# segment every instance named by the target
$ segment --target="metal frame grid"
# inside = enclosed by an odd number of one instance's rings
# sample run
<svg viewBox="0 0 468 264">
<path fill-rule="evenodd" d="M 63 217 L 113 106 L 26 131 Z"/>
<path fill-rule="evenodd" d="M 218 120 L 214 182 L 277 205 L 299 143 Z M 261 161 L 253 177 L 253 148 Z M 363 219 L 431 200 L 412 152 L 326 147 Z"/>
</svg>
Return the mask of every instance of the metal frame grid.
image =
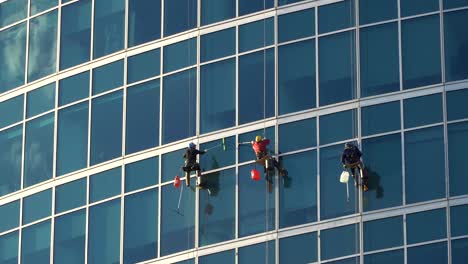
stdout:
<svg viewBox="0 0 468 264">
<path fill-rule="evenodd" d="M 26 96 L 24 96 L 24 120 L 1 129 L 1 131 L 22 124 L 24 149 L 26 122 L 53 112 L 57 119 L 59 110 L 69 106 L 87 101 L 89 105 L 88 126 L 88 151 L 87 168 L 56 178 L 55 172 L 56 156 L 57 122 L 54 123 L 54 174 L 52 179 L 5 196 L 0 199 L 1 205 L 20 199 L 20 222 L 22 219 L 23 197 L 51 188 L 53 193 L 52 216 L 6 231 L 2 235 L 19 230 L 19 262 L 21 258 L 22 229 L 40 222 L 51 219 L 51 245 L 53 245 L 55 217 L 86 208 L 86 233 L 88 233 L 89 207 L 106 202 L 117 198 L 121 198 L 120 260 L 123 261 L 124 198 L 128 195 L 158 188 L 158 242 L 161 236 L 161 187 L 172 183 L 159 180 L 159 184 L 128 193 L 122 192 L 118 195 L 89 205 L 89 175 L 122 166 L 122 189 L 125 182 L 124 165 L 151 157 L 159 156 L 159 175 L 161 175 L 161 155 L 181 148 L 194 138 L 199 144 L 228 136 L 236 136 L 236 142 L 239 134 L 260 129 L 265 126 L 274 127 L 276 138 L 275 150 L 278 150 L 278 125 L 315 117 L 317 122 L 316 131 L 318 146 L 282 154 L 287 155 L 313 150 L 317 150 L 317 169 L 320 176 L 320 148 L 340 144 L 348 140 L 325 145 L 319 145 L 320 115 L 353 109 L 357 110 L 358 135 L 356 139 L 360 142 L 364 139 L 373 138 L 396 133 L 400 133 L 402 145 L 402 174 L 403 202 L 402 206 L 363 213 L 361 205 L 358 213 L 330 220 L 322 221 L 320 215 L 320 187 L 317 188 L 317 222 L 287 228 L 279 229 L 279 189 L 275 186 L 275 230 L 238 239 L 238 207 L 239 203 L 238 182 L 238 167 L 252 162 L 238 163 L 239 159 L 236 154 L 236 164 L 220 169 L 205 172 L 208 173 L 234 167 L 236 173 L 236 217 L 235 240 L 202 247 L 198 246 L 198 232 L 195 232 L 195 248 L 144 263 L 164 263 L 194 258 L 198 264 L 198 257 L 235 248 L 237 257 L 239 247 L 276 240 L 276 262 L 279 263 L 279 239 L 286 237 L 312 232 L 318 232 L 318 264 L 351 257 L 347 256 L 329 260 L 321 261 L 320 230 L 353 224 L 359 224 L 360 247 L 359 254 L 361 264 L 365 255 L 404 248 L 406 264 L 407 248 L 444 241 L 451 242 L 450 225 L 450 206 L 468 204 L 468 195 L 457 197 L 449 197 L 447 124 L 468 121 L 468 119 L 448 121 L 446 110 L 446 91 L 461 89 L 468 87 L 468 82 L 460 81 L 427 86 L 409 90 L 403 90 L 402 74 L 401 21 L 417 17 L 439 14 L 440 20 L 441 61 L 442 79 L 445 81 L 443 13 L 467 9 L 467 7 L 442 10 L 443 1 L 439 0 L 440 11 L 402 18 L 400 12 L 400 1 L 398 1 L 398 18 L 359 26 L 359 1 L 355 0 L 355 27 L 318 35 L 318 6 L 337 2 L 341 0 L 306 1 L 279 7 L 276 0 L 274 11 L 268 10 L 189 30 L 185 32 L 134 47 L 128 49 L 128 0 L 126 0 L 125 22 L 125 49 L 97 60 L 88 62 L 11 90 L 0 95 L 0 101 L 4 101 L 47 84 L 55 82 L 56 88 L 55 108 L 39 115 L 26 119 Z M 278 98 L 275 96 L 275 117 L 238 126 L 238 84 L 236 79 L 236 127 L 182 140 L 169 144 L 129 155 L 125 155 L 125 130 L 123 131 L 122 148 L 122 157 L 118 158 L 90 167 L 90 143 L 92 99 L 122 89 L 124 93 L 123 127 L 125 127 L 126 113 L 125 109 L 126 91 L 128 87 L 151 80 L 160 79 L 160 95 L 164 90 L 162 79 L 166 76 L 190 69 L 197 68 L 197 123 L 196 134 L 199 135 L 200 113 L 200 66 L 235 57 L 238 62 L 239 56 L 271 48 L 275 50 L 275 92 L 278 92 L 278 47 L 284 45 L 314 38 L 316 49 L 316 105 L 319 106 L 318 43 L 319 37 L 354 30 L 356 34 L 356 75 L 358 88 L 360 83 L 359 54 L 359 28 L 398 21 L 399 39 L 399 51 L 400 91 L 361 99 L 360 96 L 350 101 L 285 115 L 278 117 Z M 444 126 L 446 198 L 406 205 L 405 198 L 405 154 L 404 132 L 412 130 L 440 125 Z M 399 247 L 367 252 L 363 251 L 363 222 L 399 215 L 406 221 L 406 214 L 438 208 L 446 208 L 447 222 L 447 238 L 408 246 L 406 240 L 406 227 L 404 223 L 404 245 Z M 443 122 L 409 129 L 404 128 L 403 99 L 442 92 L 443 100 Z M 360 112 L 361 107 L 383 103 L 399 100 L 401 130 L 363 137 L 360 130 L 361 117 Z M 278 44 L 278 16 L 284 14 L 315 7 L 315 35 Z M 236 54 L 200 64 L 200 36 L 231 27 L 236 28 Z M 238 49 L 238 26 L 245 24 L 270 18 L 274 18 L 275 39 L 272 45 L 241 53 Z M 197 37 L 197 64 L 171 72 L 163 73 L 164 46 L 194 37 Z M 161 49 L 161 74 L 129 85 L 127 83 L 127 58 L 157 48 Z M 82 178 L 87 178 L 87 205 L 55 215 L 55 187 Z M 93 68 L 124 59 L 124 86 L 92 96 Z M 58 81 L 84 71 L 90 71 L 89 97 L 58 108 Z M 25 83 L 27 77 L 29 41 L 29 20 L 58 8 L 57 66 L 59 61 L 61 7 L 78 1 L 72 1 L 52 8 L 7 26 L 0 30 L 6 29 L 27 21 Z M 198 215 L 199 197 L 197 192 L 195 200 L 195 230 L 199 229 Z M 94 2 L 93 0 L 91 19 L 91 44 L 94 36 Z M 160 111 L 159 142 L 162 143 L 162 111 Z M 199 0 L 198 9 L 198 25 L 200 25 L 201 6 Z M 451 263 L 451 250 L 448 242 L 448 263 Z M 22 175 L 24 175 L 24 150 L 22 156 Z M 85 250 L 85 258 L 87 261 L 88 250 L 86 245 Z M 53 260 L 53 246 L 51 246 L 51 263 Z M 164 20 L 164 0 L 161 15 Z M 164 31 L 164 23 L 161 23 L 161 35 Z M 317 186 L 320 186 L 320 177 L 317 176 Z M 164 101 L 160 96 L 160 110 Z M 28 15 L 30 12 L 30 0 L 28 0 Z M 236 77 L 238 76 L 238 63 L 236 64 Z M 460 239 L 468 236 L 462 236 L 453 239 Z M 93 48 L 89 57 L 93 57 Z M 21 187 L 24 180 L 21 176 Z M 88 245 L 88 234 L 85 239 Z M 158 257 L 160 252 L 158 243 Z"/>
</svg>

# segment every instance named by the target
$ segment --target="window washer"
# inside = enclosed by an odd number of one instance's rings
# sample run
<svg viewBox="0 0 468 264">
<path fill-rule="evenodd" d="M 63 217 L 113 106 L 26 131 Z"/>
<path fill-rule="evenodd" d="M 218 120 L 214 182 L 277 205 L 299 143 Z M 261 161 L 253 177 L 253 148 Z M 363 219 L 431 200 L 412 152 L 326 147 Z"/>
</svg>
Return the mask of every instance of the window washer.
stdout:
<svg viewBox="0 0 468 264">
<path fill-rule="evenodd" d="M 268 151 L 267 146 L 269 145 L 270 141 L 270 140 L 266 138 L 261 138 L 263 137 L 259 135 L 255 137 L 255 141 L 238 143 L 240 144 L 238 145 L 251 144 L 252 148 L 255 153 L 257 159 L 256 161 L 264 166 L 265 170 L 266 173 L 268 169 L 273 169 L 271 165 L 272 165 L 277 168 L 278 171 L 283 178 L 283 179 L 288 176 L 288 173 L 286 169 L 282 168 L 276 159 L 268 154 Z"/>
<path fill-rule="evenodd" d="M 364 166 L 361 160 L 362 153 L 361 152 L 358 147 L 351 143 L 346 143 L 343 152 L 341 159 L 341 161 L 345 170 L 350 169 L 355 182 L 356 187 L 358 185 L 356 175 L 356 168 L 360 168 L 363 192 L 368 190 L 367 176 L 364 175 Z"/>
<path fill-rule="evenodd" d="M 201 151 L 197 149 L 195 144 L 191 142 L 185 153 L 183 157 L 185 160 L 185 166 L 182 167 L 182 170 L 186 172 L 185 174 L 186 178 L 186 184 L 189 188 L 190 184 L 190 174 L 193 170 L 197 172 L 197 177 L 201 177 L 201 169 L 199 163 L 197 163 L 197 155 L 202 155 L 206 153 L 208 151 Z"/>
</svg>

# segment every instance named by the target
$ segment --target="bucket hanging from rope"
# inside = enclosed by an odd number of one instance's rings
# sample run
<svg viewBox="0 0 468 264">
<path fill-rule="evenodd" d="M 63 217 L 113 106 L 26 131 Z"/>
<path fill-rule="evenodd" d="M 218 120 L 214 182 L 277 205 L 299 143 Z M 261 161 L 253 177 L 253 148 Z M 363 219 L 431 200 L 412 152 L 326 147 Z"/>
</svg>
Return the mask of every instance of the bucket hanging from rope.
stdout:
<svg viewBox="0 0 468 264">
<path fill-rule="evenodd" d="M 261 173 L 257 170 L 256 169 L 252 169 L 251 172 L 251 179 L 255 181 L 259 181 L 261 179 L 260 174 Z"/>
</svg>

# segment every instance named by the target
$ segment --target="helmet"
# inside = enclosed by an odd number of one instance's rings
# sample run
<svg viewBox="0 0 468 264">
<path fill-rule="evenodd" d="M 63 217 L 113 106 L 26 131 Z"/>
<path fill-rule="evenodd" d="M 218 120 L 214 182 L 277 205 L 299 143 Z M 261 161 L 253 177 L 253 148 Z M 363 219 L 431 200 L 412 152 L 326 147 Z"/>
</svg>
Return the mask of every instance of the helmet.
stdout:
<svg viewBox="0 0 468 264">
<path fill-rule="evenodd" d="M 196 145 L 192 142 L 189 143 L 189 148 L 195 148 Z"/>
<path fill-rule="evenodd" d="M 255 137 L 255 142 L 259 142 L 262 141 L 262 136 L 258 135 Z"/>
<path fill-rule="evenodd" d="M 351 143 L 345 143 L 345 149 L 348 149 L 353 147 L 354 145 Z"/>
</svg>

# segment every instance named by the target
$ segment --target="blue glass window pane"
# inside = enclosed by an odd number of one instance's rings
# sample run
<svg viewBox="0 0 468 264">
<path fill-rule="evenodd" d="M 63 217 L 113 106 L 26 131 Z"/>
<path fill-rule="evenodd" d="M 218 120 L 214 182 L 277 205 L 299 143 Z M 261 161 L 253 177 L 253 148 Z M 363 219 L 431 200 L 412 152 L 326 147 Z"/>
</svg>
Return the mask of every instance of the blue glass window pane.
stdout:
<svg viewBox="0 0 468 264">
<path fill-rule="evenodd" d="M 355 251 L 359 249 L 359 245 L 356 245 L 356 233 L 359 234 L 359 224 L 349 225 L 331 229 L 323 230 L 322 229 L 320 237 L 321 239 L 321 256 L 322 260 L 334 258 L 354 254 L 359 254 Z"/>
<path fill-rule="evenodd" d="M 448 260 L 447 255 L 447 242 L 438 243 L 422 246 L 412 247 L 408 248 L 407 253 L 407 263 L 427 263 L 428 259 L 432 263 L 441 263 L 439 264 L 447 263 Z"/>
<path fill-rule="evenodd" d="M 316 107 L 316 92 L 315 45 L 315 40 L 309 40 L 278 47 L 278 94 L 279 113 L 280 115 L 312 108 Z"/>
<path fill-rule="evenodd" d="M 236 141 L 234 136 L 205 143 L 200 145 L 200 150 L 209 150 L 206 154 L 199 156 L 200 164 L 204 170 L 208 171 L 209 170 L 217 169 L 223 167 L 235 164 L 236 146 Z M 224 139 L 225 150 L 222 144 Z"/>
<path fill-rule="evenodd" d="M 432 95 L 419 97 L 408 99 L 403 101 L 404 113 L 404 124 L 405 128 L 415 127 L 434 123 L 438 123 L 443 121 L 442 100 L 442 96 L 443 95 L 439 94 Z"/>
<path fill-rule="evenodd" d="M 125 192 L 128 192 L 158 184 L 159 182 L 159 178 L 158 174 L 159 170 L 159 157 L 155 157 L 125 165 Z"/>
<path fill-rule="evenodd" d="M 121 208 L 120 199 L 116 199 L 111 201 L 94 206 L 89 208 L 89 229 L 88 234 L 89 238 L 88 245 L 88 264 L 114 263 L 119 263 L 120 247 L 120 222 Z"/>
<path fill-rule="evenodd" d="M 453 237 L 465 235 L 468 235 L 468 225 L 466 225 L 466 220 L 468 217 L 468 207 L 467 205 L 463 205 L 461 206 L 454 206 L 450 208 L 450 216 L 451 232 L 451 236 Z"/>
<path fill-rule="evenodd" d="M 364 195 L 365 202 L 363 206 L 364 211 L 368 211 L 397 206 L 402 205 L 402 169 L 401 146 L 401 134 L 395 134 L 363 140 L 362 146 L 363 156 L 363 161 L 365 165 L 365 172 L 368 178 L 368 185 L 369 189 Z"/>
<path fill-rule="evenodd" d="M 399 101 L 375 105 L 361 108 L 361 123 L 362 135 L 365 136 L 376 134 L 383 133 L 396 130 L 400 130 L 401 126 L 400 113 L 400 105 Z"/>
<path fill-rule="evenodd" d="M 157 256 L 158 240 L 158 191 L 157 190 L 151 190 L 125 197 L 124 245 L 123 251 L 124 258 L 124 263 L 135 263 L 158 257 Z"/>
<path fill-rule="evenodd" d="M 86 226 L 86 210 L 82 209 L 82 210 L 61 216 L 55 219 L 54 230 L 54 263 L 59 264 L 80 264 L 85 262 L 85 248 Z"/>
<path fill-rule="evenodd" d="M 274 116 L 275 112 L 275 108 L 274 104 L 275 98 L 274 84 L 275 80 L 275 68 L 274 49 L 268 49 L 270 50 L 252 53 L 239 57 L 238 74 L 238 86 L 239 124 L 243 124 Z"/>
<path fill-rule="evenodd" d="M 230 251 L 226 251 L 219 253 L 209 255 L 200 257 L 198 263 L 201 264 L 217 264 L 221 263 L 228 264 L 234 264 L 235 262 L 235 251 L 233 250 L 228 250 Z"/>
<path fill-rule="evenodd" d="M 201 0 L 201 26 L 206 25 L 235 17 L 236 15 L 236 0 Z"/>
<path fill-rule="evenodd" d="M 288 237 L 286 238 L 280 239 L 280 245 L 279 249 L 280 263 L 311 263 L 317 261 L 318 250 L 317 233 L 315 232 L 313 233 L 309 233 L 297 236 Z"/>
<path fill-rule="evenodd" d="M 164 36 L 172 35 L 196 27 L 197 23 L 197 8 L 198 10 L 197 0 L 164 0 Z"/>
<path fill-rule="evenodd" d="M 406 203 L 412 203 L 445 197 L 444 141 L 443 126 L 428 128 L 405 133 L 405 167 L 406 175 L 405 179 L 406 183 Z M 421 182 L 424 182 L 424 188 L 421 188 Z M 431 153 L 426 156 L 425 153 Z"/>
<path fill-rule="evenodd" d="M 468 89 L 462 89 L 464 90 L 460 90 L 448 92 L 446 94 L 447 113 L 447 117 L 448 121 L 450 121 L 458 119 L 468 118 L 468 107 L 465 107 L 468 100 Z"/>
<path fill-rule="evenodd" d="M 26 45 L 26 22 L 0 32 L 0 68 L 2 69 L 0 72 L 0 92 L 2 93 L 24 84 L 24 76 Z M 1 4 L 0 5 L 0 13 L 2 9 L 2 5 L 15 2 L 15 0 L 10 0 Z"/>
<path fill-rule="evenodd" d="M 176 264 L 195 264 L 195 260 L 193 259 L 189 259 L 187 260 L 174 263 Z"/>
<path fill-rule="evenodd" d="M 403 244 L 403 218 L 401 216 L 388 218 L 365 222 L 363 227 L 364 233 L 364 251 L 371 251 L 400 246 L 404 245 Z"/>
<path fill-rule="evenodd" d="M 31 16 L 39 13 L 46 10 L 51 8 L 57 5 L 58 4 L 58 0 L 31 0 L 30 12 L 30 14 Z"/>
<path fill-rule="evenodd" d="M 123 113 L 122 104 L 123 104 L 122 91 L 118 91 L 92 100 L 92 112 L 91 135 L 91 151 L 90 164 L 93 165 L 121 156 L 122 152 L 122 111 Z"/>
<path fill-rule="evenodd" d="M 60 176 L 86 167 L 87 163 L 88 149 L 87 151 L 88 143 L 88 126 L 89 104 L 87 101 L 61 110 L 58 113 L 57 147 L 56 175 Z"/>
<path fill-rule="evenodd" d="M 396 22 L 381 25 L 363 28 L 360 31 L 360 56 L 361 88 L 361 96 L 370 96 L 397 91 L 400 89 L 399 76 L 399 62 L 398 25 Z M 370 1 L 380 5 L 382 1 Z"/>
<path fill-rule="evenodd" d="M 236 59 L 229 59 L 223 61 L 201 66 L 201 86 L 200 88 L 201 92 L 200 99 L 201 103 L 200 112 L 200 133 L 206 133 L 225 128 L 230 127 L 235 125 L 236 104 L 235 100 L 236 72 Z"/>
<path fill-rule="evenodd" d="M 136 0 L 130 0 L 128 4 L 129 5 L 128 26 L 128 46 L 131 47 L 144 43 L 157 39 L 161 37 L 161 0 L 144 1 Z"/>
<path fill-rule="evenodd" d="M 319 34 L 334 31 L 341 29 L 352 27 L 355 25 L 354 8 L 354 0 L 345 0 L 337 3 L 326 5 L 321 6 L 318 10 L 318 26 Z"/>
<path fill-rule="evenodd" d="M 315 35 L 315 9 L 311 8 L 297 12 L 289 13 L 278 17 L 278 42 L 282 42 L 308 37 Z"/>
<path fill-rule="evenodd" d="M 239 193 L 238 208 L 239 221 L 238 228 L 239 237 L 246 236 L 274 229 L 275 225 L 275 192 L 269 192 L 263 179 L 261 181 L 253 183 L 250 177 L 250 172 L 254 167 L 250 165 L 239 167 L 238 176 L 238 189 Z M 266 196 L 268 196 L 268 229 L 266 223 L 267 212 L 266 207 Z"/>
<path fill-rule="evenodd" d="M 274 6 L 274 0 L 238 0 L 238 10 L 239 16 L 241 16 L 252 13 L 271 8 Z"/>
<path fill-rule="evenodd" d="M 359 16 L 360 24 L 366 24 L 393 19 L 397 18 L 398 12 L 397 0 L 382 0 L 378 1 L 372 0 L 359 0 Z"/>
<path fill-rule="evenodd" d="M 273 264 L 275 263 L 275 241 L 268 241 L 268 242 L 256 244 L 255 245 L 243 247 L 238 249 L 238 264 L 264 263 Z"/>
<path fill-rule="evenodd" d="M 196 131 L 196 122 L 197 76 L 196 69 L 194 68 L 172 75 L 163 78 L 163 97 L 162 116 L 163 120 L 162 135 L 162 144 L 166 144 L 175 141 L 189 137 L 194 136 Z"/>
<path fill-rule="evenodd" d="M 79 207 L 80 207 L 86 204 L 87 192 L 87 179 L 86 178 L 78 180 L 63 185 L 57 186 L 55 190 L 55 213 L 59 213 Z"/>
<path fill-rule="evenodd" d="M 279 202 L 280 210 L 280 228 L 308 223 L 317 221 L 317 156 L 316 151 L 310 151 L 286 156 L 281 158 L 282 166 L 287 169 L 290 176 L 289 180 L 281 179 L 284 183 L 280 185 L 280 198 Z M 307 164 L 307 170 L 303 169 L 304 164 Z"/>
<path fill-rule="evenodd" d="M 280 139 L 279 142 L 279 153 L 283 153 L 316 146 L 317 137 L 316 136 L 316 118 L 311 118 L 313 119 L 308 119 L 289 123 L 285 124 L 279 126 L 279 131 L 278 131 Z"/>
<path fill-rule="evenodd" d="M 47 111 L 55 107 L 55 82 L 45 86 L 27 93 L 27 109 L 26 118 L 28 118 Z"/>
<path fill-rule="evenodd" d="M 468 171 L 465 159 L 459 157 L 464 157 L 464 156 L 468 147 L 468 122 L 462 122 L 448 125 L 448 148 L 449 162 L 450 192 L 450 196 L 455 196 L 459 195 L 468 194 L 468 180 L 466 176 Z"/>
<path fill-rule="evenodd" d="M 162 198 L 160 237 L 160 255 L 162 256 L 189 249 L 194 247 L 195 223 L 195 192 L 188 188 L 183 192 L 184 199 L 181 200 L 180 207 L 178 207 L 179 191 L 174 191 L 174 187 L 171 185 L 162 186 Z M 192 186 L 196 184 L 195 180 L 192 177 L 191 184 Z"/>
<path fill-rule="evenodd" d="M 459 10 L 461 11 L 446 13 L 444 15 L 444 41 L 446 76 L 446 81 L 451 81 L 468 79 L 468 67 L 466 67 L 466 61 L 468 61 L 468 52 L 465 50 L 468 45 L 468 35 L 464 33 L 465 25 L 468 20 L 468 10 Z M 468 1 L 466 1 L 466 5 L 468 5 Z"/>
<path fill-rule="evenodd" d="M 228 170 L 220 171 L 201 176 L 206 180 L 205 184 L 207 189 L 199 191 L 199 245 L 203 246 L 229 240 L 234 239 L 235 235 L 235 211 L 236 197 L 235 193 L 236 185 L 236 174 L 235 169 L 230 169 Z"/>
<path fill-rule="evenodd" d="M 456 8 L 459 7 L 468 6 L 468 1 L 466 0 L 444 0 L 443 5 L 445 10 L 446 9 Z"/>
<path fill-rule="evenodd" d="M 125 13 L 125 0 L 95 0 L 94 7 L 94 47 L 93 58 L 95 59 L 118 51 L 124 48 Z"/>
<path fill-rule="evenodd" d="M 274 21 L 272 17 L 268 19 L 262 20 L 242 25 L 239 26 L 238 35 L 238 46 L 239 52 L 244 52 L 250 50 L 256 49 L 262 47 L 272 45 L 274 42 Z M 259 34 L 260 31 L 263 34 Z"/>
<path fill-rule="evenodd" d="M 303 1 L 305 0 L 278 0 L 278 4 L 279 6 L 286 5 L 292 3 L 294 3 Z"/>
<path fill-rule="evenodd" d="M 51 227 L 50 220 L 48 220 L 23 229 L 22 233 L 21 250 L 21 264 L 27 264 L 50 263 L 50 245 Z"/>
<path fill-rule="evenodd" d="M 404 263 L 404 251 L 402 250 L 393 250 L 395 251 L 390 251 L 382 253 L 373 254 L 367 255 L 364 256 L 364 263 L 369 264 L 387 264 Z"/>
<path fill-rule="evenodd" d="M 191 39 L 187 40 L 173 44 L 164 47 L 163 66 L 163 72 L 165 73 L 173 71 L 190 66 L 196 64 L 197 60 L 197 41 L 196 37 Z"/>
<path fill-rule="evenodd" d="M 22 218 L 23 216 L 22 224 L 24 225 L 46 217 L 51 215 L 52 201 L 52 193 L 51 188 L 47 190 L 27 197 L 23 201 L 23 211 Z"/>
<path fill-rule="evenodd" d="M 421 212 L 407 215 L 406 223 L 407 227 L 407 243 L 410 244 L 418 243 L 433 240 L 446 238 L 446 228 L 442 228 L 446 226 L 446 208 L 434 210 Z M 433 228 L 435 227 L 441 227 L 439 228 Z"/>
<path fill-rule="evenodd" d="M 59 81 L 59 91 L 58 89 L 59 96 L 58 101 L 59 107 L 82 99 L 89 97 L 89 71 L 87 71 L 76 75 L 63 79 Z"/>
<path fill-rule="evenodd" d="M 0 195 L 4 195 L 18 190 L 21 188 L 21 168 L 22 148 L 23 126 L 19 125 L 12 128 L 0 132 L 0 148 L 2 151 L 0 154 L 0 167 L 2 171 L 2 177 L 0 177 Z"/>
<path fill-rule="evenodd" d="M 29 43 L 28 66 L 28 82 L 36 80 L 48 75 L 56 72 L 57 29 L 57 9 L 44 15 L 31 19 L 29 29 Z"/>
<path fill-rule="evenodd" d="M 24 18 L 26 18 L 27 14 L 28 6 L 28 1 L 26 0 L 11 0 L 0 3 L 0 12 L 2 15 L 0 18 L 0 28 L 2 28 L 7 25 L 11 24 Z"/>
<path fill-rule="evenodd" d="M 111 197 L 117 195 L 121 193 L 121 169 L 122 168 L 118 167 L 113 169 L 90 176 L 89 199 L 91 203 Z"/>
<path fill-rule="evenodd" d="M 18 199 L 17 201 L 11 202 L 7 204 L 0 206 L 0 215 L 5 216 L 1 218 L 0 219 L 0 233 L 2 233 L 7 230 L 15 228 L 19 226 L 20 201 Z M 9 217 L 4 217 L 7 216 Z"/>
<path fill-rule="evenodd" d="M 356 98 L 356 63 L 354 51 L 355 51 L 355 38 L 354 31 L 350 31 L 319 38 L 319 95 L 319 103 L 321 106 L 340 102 Z"/>
<path fill-rule="evenodd" d="M 159 145 L 159 124 L 160 102 L 160 79 L 149 82 L 128 88 L 127 87 L 126 116 L 126 152 L 127 154 L 136 152 Z"/>
<path fill-rule="evenodd" d="M 357 120 L 357 115 L 356 110 L 349 110 L 327 115 L 320 116 L 320 135 L 319 137 L 320 141 L 320 145 L 323 145 L 338 141 L 340 141 L 357 137 L 357 130 L 356 126 Z"/>
<path fill-rule="evenodd" d="M 92 6 L 90 0 L 81 0 L 69 5 L 62 7 L 61 16 L 60 54 L 60 69 L 63 70 L 83 63 L 89 61 L 90 57 L 91 43 L 91 10 Z"/>
<path fill-rule="evenodd" d="M 19 240 L 18 231 L 17 231 L 1 236 L 0 237 L 0 252 L 3 252 L 0 256 L 0 262 L 4 264 L 17 264 L 18 262 L 18 246 Z"/>
<path fill-rule="evenodd" d="M 452 240 L 451 242 L 452 264 L 463 264 L 468 258 L 468 239 L 460 239 L 458 240 Z"/>
<path fill-rule="evenodd" d="M 320 149 L 320 193 L 321 209 L 320 213 L 321 219 L 328 219 L 350 214 L 354 214 L 355 210 L 354 206 L 348 206 L 355 204 L 356 188 L 353 187 L 351 179 L 349 190 L 349 202 L 347 202 L 346 186 L 338 182 L 342 169 L 340 162 L 341 154 L 343 150 L 342 144 Z"/>
<path fill-rule="evenodd" d="M 2 102 L 0 102 L 0 113 L 3 113 L 0 117 L 0 128 L 5 127 L 12 124 L 23 120 L 24 104 L 24 97 L 25 96 L 21 95 Z"/>
<path fill-rule="evenodd" d="M 124 60 L 120 60 L 94 69 L 93 70 L 93 76 L 92 93 L 93 95 L 101 93 L 119 87 L 123 85 L 124 67 Z"/>
<path fill-rule="evenodd" d="M 223 30 L 207 34 L 201 36 L 200 41 L 200 58 L 201 62 L 204 62 L 228 56 L 234 54 L 236 51 L 236 28 L 230 28 Z"/>
<path fill-rule="evenodd" d="M 256 136 L 259 135 L 270 140 L 270 143 L 267 148 L 270 153 L 275 153 L 275 131 L 274 127 L 270 127 L 263 130 L 258 130 L 242 134 L 239 135 L 238 143 L 245 142 L 250 142 L 254 141 Z M 256 158 L 255 154 L 252 148 L 251 144 L 243 144 L 238 147 L 238 163 L 255 160 Z"/>
<path fill-rule="evenodd" d="M 162 183 L 173 180 L 176 175 L 179 175 L 182 179 L 183 175 L 183 172 L 181 168 L 184 164 L 184 161 L 183 156 L 185 153 L 186 149 L 182 149 L 180 150 L 179 150 L 168 153 L 162 155 L 162 177 L 161 181 Z"/>
<path fill-rule="evenodd" d="M 437 0 L 400 0 L 401 11 L 401 15 L 402 17 L 415 15 L 425 13 L 431 12 L 439 10 L 439 1 Z"/>
<path fill-rule="evenodd" d="M 151 51 L 136 55 L 128 58 L 127 73 L 127 83 L 131 83 L 146 79 L 160 74 L 160 49 L 156 49 Z"/>
<path fill-rule="evenodd" d="M 441 67 L 440 44 L 440 23 L 439 15 L 434 15 L 411 19 L 402 21 L 401 29 L 402 31 L 402 46 L 403 88 L 406 89 L 433 84 L 441 82 Z"/>
<path fill-rule="evenodd" d="M 26 126 L 25 153 L 24 168 L 24 187 L 28 187 L 30 186 L 52 178 L 53 161 L 54 131 L 54 112 L 28 122 Z"/>
</svg>

